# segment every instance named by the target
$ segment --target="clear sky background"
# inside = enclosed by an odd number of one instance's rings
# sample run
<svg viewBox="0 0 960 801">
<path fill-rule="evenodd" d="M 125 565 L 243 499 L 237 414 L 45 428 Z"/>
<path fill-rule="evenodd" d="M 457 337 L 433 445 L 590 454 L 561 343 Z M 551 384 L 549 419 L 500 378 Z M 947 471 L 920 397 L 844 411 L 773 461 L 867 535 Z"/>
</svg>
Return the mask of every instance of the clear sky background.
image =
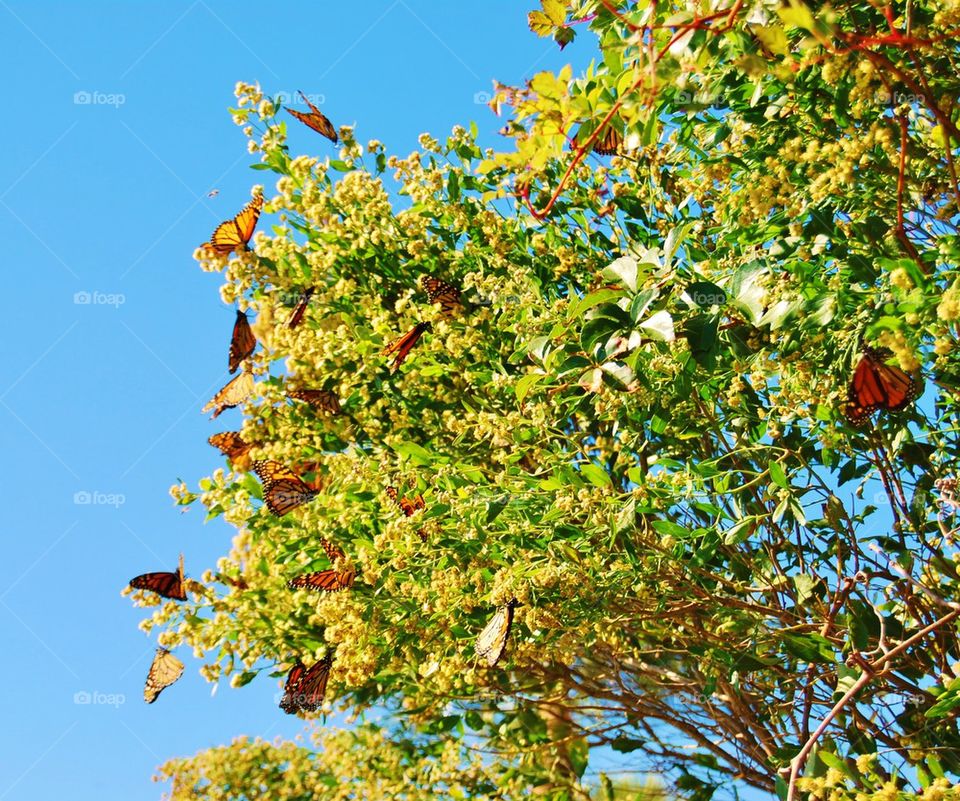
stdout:
<svg viewBox="0 0 960 801">
<path fill-rule="evenodd" d="M 409 154 L 421 131 L 444 137 L 454 124 L 477 120 L 484 142 L 495 145 L 501 122 L 474 95 L 490 92 L 493 79 L 519 84 L 538 70 L 588 62 L 595 46 L 589 36 L 564 51 L 526 31 L 525 13 L 536 3 L 501 0 L 482 4 L 433 0 L 373 0 L 364 3 L 302 2 L 15 2 L 0 0 L 0 57 L 7 86 L 0 182 L 0 219 L 7 290 L 1 318 L 0 445 L 4 458 L 4 580 L 0 586 L 0 721 L 0 801 L 158 799 L 162 788 L 150 781 L 159 762 L 246 736 L 294 736 L 303 725 L 275 707 L 279 685 L 264 676 L 239 691 L 223 685 L 213 697 L 190 653 L 181 648 L 186 674 L 151 707 L 141 700 L 144 680 L 156 644 L 136 628 L 144 614 L 119 594 L 129 578 L 144 571 L 172 569 L 182 549 L 188 573 L 197 578 L 227 549 L 233 530 L 218 520 L 204 527 L 200 509 L 180 514 L 166 492 L 179 477 L 191 484 L 223 463 L 206 441 L 211 432 L 238 428 L 239 413 L 232 409 L 212 424 L 199 408 L 226 380 L 227 347 L 234 314 L 218 300 L 219 274 L 203 274 L 190 256 L 218 223 L 236 212 L 267 173 L 250 171 L 244 138 L 227 113 L 236 80 L 258 81 L 266 92 L 323 94 L 325 111 L 336 124 L 357 124 L 357 139 L 379 138 L 391 153 Z M 325 156 L 336 152 L 327 141 L 291 120 L 291 149 Z M 76 704 L 74 695 L 86 692 L 103 701 L 125 702 Z M 76 293 L 90 293 L 91 303 L 75 303 Z"/>
</svg>

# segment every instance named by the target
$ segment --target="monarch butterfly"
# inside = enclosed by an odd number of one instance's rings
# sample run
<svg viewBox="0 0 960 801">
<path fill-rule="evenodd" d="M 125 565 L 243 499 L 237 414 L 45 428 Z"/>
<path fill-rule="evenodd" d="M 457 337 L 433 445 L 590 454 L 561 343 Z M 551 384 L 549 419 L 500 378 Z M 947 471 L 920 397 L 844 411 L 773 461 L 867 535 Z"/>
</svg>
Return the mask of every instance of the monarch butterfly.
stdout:
<svg viewBox="0 0 960 801">
<path fill-rule="evenodd" d="M 298 576 L 288 582 L 288 587 L 292 589 L 306 589 L 317 591 L 337 592 L 350 588 L 354 583 L 356 574 L 354 570 L 346 570 L 340 571 L 333 569 L 329 569 L 311 573 Z"/>
<path fill-rule="evenodd" d="M 177 572 L 150 572 L 135 577 L 128 583 L 131 588 L 151 591 L 163 597 L 182 601 L 187 599 L 184 583 L 183 558 L 181 553 Z"/>
<path fill-rule="evenodd" d="M 422 276 L 421 283 L 428 295 L 430 303 L 440 303 L 443 314 L 447 316 L 452 316 L 462 311 L 463 307 L 461 296 L 461 290 L 453 284 L 431 276 Z"/>
<path fill-rule="evenodd" d="M 282 516 L 317 496 L 318 491 L 305 484 L 299 476 L 280 463 L 270 460 L 263 460 L 253 462 L 253 469 L 262 481 L 264 500 L 270 512 L 277 516 Z"/>
<path fill-rule="evenodd" d="M 876 349 L 866 345 L 861 345 L 862 354 L 848 389 L 848 400 L 844 410 L 845 417 L 855 426 L 861 426 L 875 410 L 897 411 L 903 409 L 919 395 L 919 385 L 914 379 L 898 367 L 885 364 L 891 353 L 885 349 Z"/>
<path fill-rule="evenodd" d="M 603 135 L 596 139 L 592 147 L 592 151 L 597 154 L 605 156 L 618 154 L 623 144 L 623 137 L 619 130 L 611 123 L 609 123 Z M 579 130 L 575 138 L 579 142 L 585 141 L 590 137 L 581 135 Z"/>
<path fill-rule="evenodd" d="M 254 232 L 264 201 L 262 195 L 257 195 L 232 219 L 222 223 L 216 228 L 209 241 L 201 246 L 222 255 L 226 255 L 238 250 L 247 249 L 247 245 Z"/>
<path fill-rule="evenodd" d="M 228 365 L 230 373 L 234 373 L 242 361 L 252 354 L 256 346 L 256 339 L 252 331 L 246 314 L 238 310 L 231 338 Z"/>
<path fill-rule="evenodd" d="M 332 655 L 328 655 L 308 669 L 304 667 L 302 663 L 298 661 L 290 671 L 287 678 L 284 689 L 284 694 L 280 702 L 281 709 L 288 714 L 294 714 L 298 711 L 306 711 L 311 712 L 319 709 L 323 701 L 333 660 Z"/>
<path fill-rule="evenodd" d="M 412 329 L 394 341 L 383 350 L 382 355 L 387 356 L 396 354 L 393 362 L 391 366 L 391 372 L 395 372 L 407 358 L 410 352 L 420 339 L 425 331 L 429 331 L 432 327 L 429 322 L 419 322 Z"/>
<path fill-rule="evenodd" d="M 418 510 L 427 508 L 426 507 L 422 494 L 418 494 L 415 498 L 411 499 L 407 498 L 400 498 L 397 490 L 395 486 L 390 486 L 385 489 L 388 497 L 396 503 L 406 517 L 411 517 Z M 427 542 L 427 535 L 422 527 L 416 532 L 421 541 Z"/>
<path fill-rule="evenodd" d="M 300 323 L 306 311 L 310 300 L 315 292 L 315 288 L 308 288 L 302 294 L 289 319 L 287 324 L 290 329 L 296 328 Z"/>
<path fill-rule="evenodd" d="M 342 410 L 339 399 L 336 393 L 328 390 L 303 389 L 299 390 L 293 390 L 288 393 L 288 397 L 303 401 L 320 410 L 332 414 L 339 414 Z"/>
<path fill-rule="evenodd" d="M 208 443 L 216 448 L 240 469 L 249 469 L 249 461 L 246 457 L 254 445 L 244 441 L 239 432 L 226 431 L 215 434 L 208 438 Z"/>
<path fill-rule="evenodd" d="M 214 419 L 227 409 L 235 407 L 244 402 L 254 389 L 254 380 L 252 374 L 248 372 L 241 372 L 216 393 L 214 397 L 203 407 L 202 412 L 214 410 L 210 419 Z"/>
<path fill-rule="evenodd" d="M 310 113 L 306 114 L 290 108 L 285 109 L 297 119 L 318 133 L 331 140 L 334 144 L 338 144 L 338 136 L 336 130 L 328 118 L 300 91 L 299 94 L 310 109 Z"/>
<path fill-rule="evenodd" d="M 494 667 L 503 655 L 512 625 L 515 607 L 519 605 L 516 599 L 512 599 L 498 609 L 481 632 L 475 643 L 475 654 L 490 667 Z"/>
<path fill-rule="evenodd" d="M 184 664 L 168 650 L 158 646 L 146 680 L 144 690 L 144 699 L 146 703 L 152 704 L 163 690 L 177 681 L 181 676 L 184 670 Z"/>
</svg>

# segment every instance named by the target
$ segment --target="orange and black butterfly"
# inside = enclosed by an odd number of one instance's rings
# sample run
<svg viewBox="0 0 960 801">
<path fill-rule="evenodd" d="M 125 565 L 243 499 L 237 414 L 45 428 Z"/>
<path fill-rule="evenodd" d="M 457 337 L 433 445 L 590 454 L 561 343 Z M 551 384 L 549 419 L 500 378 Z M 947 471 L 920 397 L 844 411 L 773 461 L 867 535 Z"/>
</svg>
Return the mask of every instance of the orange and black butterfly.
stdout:
<svg viewBox="0 0 960 801">
<path fill-rule="evenodd" d="M 844 410 L 845 417 L 855 426 L 863 425 L 874 411 L 881 409 L 892 412 L 902 410 L 918 397 L 920 387 L 916 380 L 898 367 L 885 364 L 891 355 L 890 351 L 883 349 L 876 349 L 866 345 L 861 345 L 861 357 L 848 388 L 848 400 Z"/>
<path fill-rule="evenodd" d="M 463 311 L 463 303 L 461 297 L 461 290 L 453 284 L 431 276 L 423 276 L 420 282 L 427 293 L 430 303 L 439 303 L 444 316 L 453 316 Z"/>
<path fill-rule="evenodd" d="M 230 254 L 235 251 L 247 249 L 247 245 L 254 232 L 264 201 L 262 195 L 257 195 L 232 219 L 221 223 L 215 230 L 209 241 L 200 246 L 222 255 Z"/>
<path fill-rule="evenodd" d="M 253 353 L 257 342 L 245 313 L 238 310 L 231 338 L 228 365 L 230 373 L 234 373 L 242 361 L 247 358 Z"/>
<path fill-rule="evenodd" d="M 396 503 L 406 517 L 410 517 L 414 515 L 416 511 L 427 508 L 426 507 L 422 494 L 418 494 L 412 500 L 409 498 L 400 498 L 397 488 L 393 486 L 388 486 L 385 491 L 390 499 Z M 416 532 L 421 541 L 427 542 L 427 533 L 421 528 Z"/>
<path fill-rule="evenodd" d="M 304 316 L 311 298 L 315 292 L 315 288 L 308 288 L 302 294 L 289 319 L 287 324 L 290 329 L 296 328 L 300 323 Z"/>
<path fill-rule="evenodd" d="M 592 149 L 595 154 L 606 156 L 613 155 L 617 155 L 620 151 L 623 145 L 623 137 L 618 128 L 613 123 L 609 123 L 602 135 L 595 140 Z M 578 132 L 575 139 L 579 142 L 584 142 L 589 137 Z"/>
<path fill-rule="evenodd" d="M 188 599 L 184 583 L 183 558 L 181 554 L 178 568 L 176 572 L 151 572 L 137 576 L 128 583 L 131 588 L 151 591 L 163 597 L 182 601 Z"/>
<path fill-rule="evenodd" d="M 331 140 L 334 144 L 338 144 L 338 136 L 336 130 L 328 118 L 314 105 L 310 101 L 301 90 L 300 95 L 310 110 L 308 114 L 286 107 L 286 110 L 297 119 L 318 133 Z"/>
<path fill-rule="evenodd" d="M 320 410 L 332 414 L 339 414 L 342 410 L 339 398 L 335 392 L 327 390 L 304 389 L 288 391 L 288 397 L 303 401 Z"/>
<path fill-rule="evenodd" d="M 314 591 L 320 591 L 335 592 L 350 588 L 354 584 L 356 573 L 353 569 L 343 570 L 330 569 L 302 575 L 288 581 L 288 586 L 292 589 L 306 589 Z M 321 536 L 320 542 L 332 565 L 344 557 L 344 551 Z"/>
<path fill-rule="evenodd" d="M 333 661 L 332 655 L 328 655 L 307 670 L 299 660 L 290 671 L 287 678 L 284 689 L 284 694 L 280 702 L 281 709 L 288 714 L 294 714 L 299 711 L 313 712 L 320 708 L 323 701 Z"/>
<path fill-rule="evenodd" d="M 312 500 L 318 494 L 317 490 L 310 487 L 297 475 L 280 463 L 270 460 L 262 460 L 253 462 L 253 468 L 263 484 L 263 498 L 270 512 L 277 516 L 282 516 L 303 504 Z"/>
<path fill-rule="evenodd" d="M 181 677 L 184 670 L 184 664 L 168 650 L 158 646 L 156 650 L 154 659 L 149 670 L 144 689 L 144 699 L 146 703 L 152 704 L 163 690 L 174 683 Z"/>
<path fill-rule="evenodd" d="M 426 331 L 430 330 L 432 326 L 429 322 L 419 322 L 412 329 L 386 347 L 383 351 L 381 355 L 388 356 L 396 354 L 391 366 L 391 372 L 395 372 L 407 358 L 410 352 Z"/>
<path fill-rule="evenodd" d="M 244 371 L 239 374 L 218 391 L 214 397 L 203 407 L 202 412 L 214 410 L 210 419 L 214 419 L 227 409 L 235 407 L 243 403 L 252 392 L 254 387 L 254 380 L 251 373 Z"/>
<path fill-rule="evenodd" d="M 247 443 L 238 432 L 227 431 L 215 434 L 208 438 L 208 443 L 217 448 L 240 470 L 248 470 L 250 466 L 248 454 L 255 446 L 251 443 Z"/>
</svg>

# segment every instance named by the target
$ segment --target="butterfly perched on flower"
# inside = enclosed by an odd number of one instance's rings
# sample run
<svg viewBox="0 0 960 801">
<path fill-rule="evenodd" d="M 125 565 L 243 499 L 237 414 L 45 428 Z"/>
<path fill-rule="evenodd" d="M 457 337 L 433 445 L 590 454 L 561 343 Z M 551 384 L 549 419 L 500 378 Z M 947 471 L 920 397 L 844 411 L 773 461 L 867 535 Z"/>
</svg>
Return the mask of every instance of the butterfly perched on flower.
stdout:
<svg viewBox="0 0 960 801">
<path fill-rule="evenodd" d="M 288 112 L 301 122 L 322 135 L 331 140 L 334 144 L 338 144 L 338 136 L 336 130 L 328 118 L 300 91 L 299 94 L 310 110 L 310 113 L 305 113 L 286 107 L 285 107 Z"/>
<path fill-rule="evenodd" d="M 130 580 L 129 584 L 130 588 L 145 590 L 155 593 L 163 597 L 182 601 L 187 599 L 186 591 L 184 583 L 183 558 L 181 553 L 178 568 L 175 572 L 153 572 L 142 574 Z"/>
<path fill-rule="evenodd" d="M 257 341 L 252 331 L 246 314 L 238 310 L 232 333 L 229 351 L 228 367 L 230 373 L 234 373 L 242 361 L 251 355 L 256 347 Z"/>
<path fill-rule="evenodd" d="M 891 355 L 890 350 L 878 349 L 862 344 L 860 358 L 848 388 L 848 399 L 844 409 L 845 416 L 855 426 L 861 426 L 875 410 L 881 409 L 892 412 L 902 410 L 918 397 L 920 388 L 917 381 L 898 367 L 886 364 Z"/>
<path fill-rule="evenodd" d="M 232 219 L 222 223 L 216 228 L 209 241 L 200 246 L 221 255 L 226 255 L 236 251 L 247 249 L 247 245 L 254 232 L 264 201 L 262 195 L 257 195 Z"/>
<path fill-rule="evenodd" d="M 167 649 L 158 646 L 146 680 L 144 690 L 144 699 L 146 703 L 152 704 L 163 690 L 177 681 L 181 676 L 184 670 L 184 664 Z"/>
<path fill-rule="evenodd" d="M 602 135 L 595 140 L 592 146 L 592 150 L 595 154 L 607 156 L 612 155 L 617 155 L 620 151 L 623 145 L 623 136 L 617 127 L 611 121 L 607 125 Z M 579 142 L 584 142 L 590 137 L 578 131 L 575 138 Z"/>
<path fill-rule="evenodd" d="M 338 395 L 334 391 L 311 389 L 301 389 L 297 390 L 292 390 L 287 393 L 288 397 L 305 402 L 317 409 L 332 414 L 339 414 L 342 410 Z"/>
<path fill-rule="evenodd" d="M 512 599 L 498 609 L 478 636 L 475 645 L 475 654 L 490 667 L 494 667 L 503 655 L 513 622 L 514 610 L 519 604 L 516 599 Z"/>
<path fill-rule="evenodd" d="M 443 314 L 447 316 L 453 316 L 462 312 L 464 307 L 461 296 L 461 290 L 453 284 L 432 276 L 422 276 L 421 284 L 427 293 L 430 303 L 434 304 L 439 303 Z"/>
<path fill-rule="evenodd" d="M 255 446 L 245 441 L 239 432 L 228 431 L 214 434 L 208 438 L 208 443 L 217 448 L 229 459 L 238 470 L 248 470 L 250 466 L 249 453 Z"/>
<path fill-rule="evenodd" d="M 306 589 L 314 591 L 320 591 L 335 592 L 350 588 L 353 584 L 357 573 L 353 569 L 339 570 L 331 569 L 306 574 L 298 576 L 288 582 L 288 587 L 292 589 Z M 344 558 L 344 551 L 325 538 L 320 536 L 320 543 L 331 563 L 335 564 L 338 560 Z"/>
<path fill-rule="evenodd" d="M 419 322 L 413 328 L 390 344 L 382 351 L 382 355 L 387 356 L 396 355 L 391 365 L 391 372 L 395 372 L 407 358 L 410 352 L 420 339 L 424 333 L 432 328 L 430 322 Z"/>
<path fill-rule="evenodd" d="M 400 497 L 397 488 L 393 486 L 388 486 L 385 491 L 388 496 L 401 510 L 406 517 L 411 517 L 419 510 L 425 509 L 426 505 L 422 494 L 417 494 L 413 499 Z M 416 532 L 421 541 L 427 542 L 427 533 L 421 528 Z"/>
<path fill-rule="evenodd" d="M 294 329 L 299 325 L 303 318 L 307 309 L 309 302 L 316 290 L 312 287 L 305 290 L 300 297 L 287 323 L 288 328 Z"/>
<path fill-rule="evenodd" d="M 282 516 L 315 498 L 319 492 L 305 483 L 297 474 L 278 462 L 270 460 L 253 461 L 253 468 L 263 484 L 263 497 L 269 511 L 277 516 Z"/>
<path fill-rule="evenodd" d="M 235 407 L 244 402 L 251 394 L 254 388 L 254 380 L 251 373 L 244 371 L 239 374 L 218 391 L 212 399 L 203 407 L 202 412 L 214 410 L 210 419 L 214 419 L 227 409 Z"/>
<path fill-rule="evenodd" d="M 332 654 L 328 655 L 308 669 L 299 660 L 289 672 L 285 683 L 284 694 L 280 702 L 280 708 L 288 714 L 294 714 L 299 711 L 312 712 L 320 708 L 323 701 L 333 661 Z"/>
</svg>

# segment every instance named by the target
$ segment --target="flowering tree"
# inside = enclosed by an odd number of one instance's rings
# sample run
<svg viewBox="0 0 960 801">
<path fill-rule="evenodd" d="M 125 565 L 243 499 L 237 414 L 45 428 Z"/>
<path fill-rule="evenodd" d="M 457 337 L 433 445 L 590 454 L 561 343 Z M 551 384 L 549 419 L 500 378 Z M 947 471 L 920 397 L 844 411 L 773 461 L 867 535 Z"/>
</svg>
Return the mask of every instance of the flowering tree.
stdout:
<svg viewBox="0 0 960 801">
<path fill-rule="evenodd" d="M 960 775 L 956 518 L 958 253 L 957 4 L 953 2 L 810 4 L 776 1 L 617 5 L 610 0 L 544 0 L 529 22 L 544 37 L 597 36 L 601 54 L 585 72 L 540 73 L 524 88 L 499 87 L 492 103 L 515 143 L 502 151 L 482 150 L 464 127 L 402 159 L 344 129 L 338 160 L 293 154 L 278 106 L 254 86 L 239 84 L 235 116 L 263 170 L 276 176 L 264 208 L 277 222 L 234 257 L 198 251 L 203 268 L 223 271 L 222 299 L 256 313 L 255 391 L 245 406 L 241 434 L 253 457 L 288 465 L 320 490 L 320 497 L 278 517 L 261 505 L 263 489 L 241 460 L 173 496 L 237 527 L 232 549 L 181 604 L 169 602 L 144 623 L 169 647 L 185 642 L 205 656 L 204 676 L 239 686 L 332 656 L 327 708 L 389 713 L 346 732 L 317 728 L 314 747 L 244 741 L 163 766 L 174 799 L 497 798 L 632 798 L 650 791 L 597 772 L 598 759 L 629 772 L 656 771 L 683 796 L 702 799 L 748 786 L 790 798 L 943 798 Z M 504 658 L 492 669 L 474 657 L 474 640 L 496 610 L 517 602 Z M 323 567 L 356 573 L 352 587 L 332 594 L 290 590 L 288 579 Z M 453 283 L 463 293 L 456 304 L 431 303 L 420 282 L 425 275 Z M 411 329 L 423 334 L 396 371 L 381 350 Z M 847 406 L 856 365 L 882 393 Z M 325 390 L 337 399 L 324 409 L 289 397 L 299 389 Z M 884 380 L 910 384 L 901 403 L 883 394 Z M 305 298 L 302 323 L 290 327 L 286 308 Z"/>
</svg>

